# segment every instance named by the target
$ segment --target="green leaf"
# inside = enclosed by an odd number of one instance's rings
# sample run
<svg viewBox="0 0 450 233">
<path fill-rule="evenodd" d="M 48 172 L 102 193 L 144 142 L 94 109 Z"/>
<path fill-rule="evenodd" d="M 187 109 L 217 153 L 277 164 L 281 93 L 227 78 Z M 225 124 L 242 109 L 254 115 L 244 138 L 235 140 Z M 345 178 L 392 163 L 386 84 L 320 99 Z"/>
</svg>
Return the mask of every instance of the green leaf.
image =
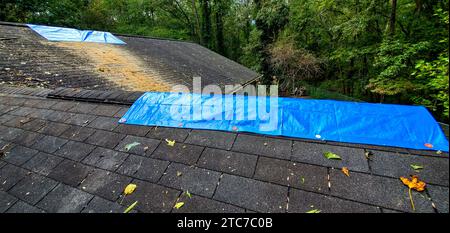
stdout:
<svg viewBox="0 0 450 233">
<path fill-rule="evenodd" d="M 186 190 L 186 194 L 190 199 L 192 196 L 188 190 Z"/>
<path fill-rule="evenodd" d="M 420 165 L 413 164 L 409 165 L 416 171 L 422 170 L 424 167 Z"/>
<path fill-rule="evenodd" d="M 134 147 L 135 147 L 141 144 L 142 143 L 134 142 L 133 143 L 127 144 L 124 149 L 128 152 L 130 150 Z"/>
<path fill-rule="evenodd" d="M 338 155 L 331 152 L 325 152 L 324 154 L 325 158 L 329 159 L 330 160 L 341 160 L 341 157 Z"/>
<path fill-rule="evenodd" d="M 301 183 L 304 184 L 305 182 L 305 178 L 303 177 L 301 177 Z"/>
<path fill-rule="evenodd" d="M 321 210 L 315 209 L 311 210 L 306 212 L 307 213 L 321 213 Z"/>
<path fill-rule="evenodd" d="M 131 211 L 138 203 L 138 201 L 136 201 L 128 207 L 124 212 L 125 213 L 127 213 Z"/>
</svg>

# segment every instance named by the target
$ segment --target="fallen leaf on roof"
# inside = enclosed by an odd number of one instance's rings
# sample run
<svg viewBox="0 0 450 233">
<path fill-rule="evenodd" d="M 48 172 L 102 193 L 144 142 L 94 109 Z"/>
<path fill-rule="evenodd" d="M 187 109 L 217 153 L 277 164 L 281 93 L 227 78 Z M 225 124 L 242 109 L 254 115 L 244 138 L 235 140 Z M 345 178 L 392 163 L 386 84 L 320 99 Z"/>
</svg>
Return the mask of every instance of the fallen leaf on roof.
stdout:
<svg viewBox="0 0 450 233">
<path fill-rule="evenodd" d="M 401 181 L 407 186 L 411 189 L 413 189 L 420 192 L 424 191 L 426 184 L 425 182 L 419 180 L 418 176 L 411 176 L 411 180 L 408 180 L 410 179 L 404 177 L 400 177 Z"/>
<path fill-rule="evenodd" d="M 373 152 L 367 151 L 366 150 L 365 155 L 366 159 L 369 160 L 371 159 L 372 153 Z"/>
<path fill-rule="evenodd" d="M 124 212 L 125 213 L 129 213 L 138 203 L 138 201 L 136 201 L 128 207 L 127 208 Z"/>
<path fill-rule="evenodd" d="M 186 197 L 187 195 L 190 199 L 192 196 L 188 190 L 186 190 L 185 194 L 186 192 Z"/>
<path fill-rule="evenodd" d="M 303 177 L 301 177 L 301 183 L 304 184 L 305 182 L 305 178 Z"/>
<path fill-rule="evenodd" d="M 173 147 L 174 146 L 176 141 L 174 140 L 165 139 L 165 140 L 167 143 L 167 145 Z"/>
<path fill-rule="evenodd" d="M 343 167 L 342 170 L 343 173 L 348 177 L 350 177 L 349 170 L 347 167 Z"/>
<path fill-rule="evenodd" d="M 415 212 L 415 207 L 412 195 L 412 192 L 411 192 L 413 189 L 419 192 L 421 192 L 425 190 L 426 183 L 422 181 L 419 180 L 418 176 L 411 176 L 411 180 L 408 180 L 410 179 L 404 177 L 400 177 L 400 179 L 404 185 L 408 186 L 409 190 L 409 196 L 412 208 Z"/>
<path fill-rule="evenodd" d="M 314 209 L 306 212 L 307 213 L 320 213 L 321 211 L 322 210 Z"/>
<path fill-rule="evenodd" d="M 412 167 L 410 168 L 412 168 L 417 172 L 418 172 L 424 168 L 423 166 L 414 164 L 409 165 Z"/>
<path fill-rule="evenodd" d="M 177 171 L 176 175 L 179 177 L 182 176 L 182 172 L 178 171 Z"/>
<path fill-rule="evenodd" d="M 131 150 L 133 148 L 141 144 L 142 143 L 134 142 L 133 143 L 127 144 L 124 148 L 127 152 Z"/>
<path fill-rule="evenodd" d="M 127 185 L 124 191 L 125 196 L 126 195 L 129 195 L 133 193 L 137 187 L 137 185 L 135 184 L 131 184 Z"/>
<path fill-rule="evenodd" d="M 441 152 L 443 151 L 439 150 L 435 152 L 437 153 L 435 154 L 441 155 L 443 153 Z"/>
<path fill-rule="evenodd" d="M 9 145 L 10 144 L 8 144 L 4 145 L 1 149 L 0 147 L 0 157 L 2 157 L 6 155 L 7 154 L 6 149 Z"/>
<path fill-rule="evenodd" d="M 184 207 L 184 202 L 180 202 L 176 203 L 174 207 L 176 209 L 180 209 L 183 205 Z"/>
<path fill-rule="evenodd" d="M 330 160 L 341 160 L 341 157 L 338 155 L 334 153 L 330 152 L 325 152 L 324 154 L 325 158 L 326 158 Z"/>
</svg>

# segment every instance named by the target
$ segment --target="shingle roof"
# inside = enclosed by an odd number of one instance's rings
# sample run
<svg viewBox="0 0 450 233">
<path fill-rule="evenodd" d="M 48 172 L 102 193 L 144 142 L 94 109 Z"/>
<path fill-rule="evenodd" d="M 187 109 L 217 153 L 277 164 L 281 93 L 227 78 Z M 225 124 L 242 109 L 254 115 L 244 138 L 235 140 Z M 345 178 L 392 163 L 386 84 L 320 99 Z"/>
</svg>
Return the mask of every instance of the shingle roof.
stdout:
<svg viewBox="0 0 450 233">
<path fill-rule="evenodd" d="M 315 208 L 325 212 L 412 212 L 407 187 L 402 184 L 398 177 L 414 174 L 411 164 L 420 164 L 425 168 L 417 174 L 428 184 L 426 192 L 413 194 L 417 212 L 448 212 L 449 200 L 449 158 L 447 153 L 441 153 L 340 143 L 322 142 L 240 133 L 123 125 L 117 124 L 118 120 L 128 109 L 128 105 L 82 102 L 75 100 L 50 99 L 41 97 L 52 90 L 14 90 L 0 87 L 0 146 L 5 154 L 0 161 L 0 212 L 121 212 L 131 203 L 138 200 L 137 212 L 305 212 Z M 137 184 L 137 190 L 122 202 L 121 192 L 129 182 Z M 322 156 L 323 151 L 331 151 L 341 155 L 343 161 L 329 161 Z M 186 204 L 178 210 L 172 208 L 177 200 Z M 345 176 L 340 169 L 344 166 L 350 170 L 350 177 Z M 177 140 L 174 147 L 168 146 L 164 139 Z M 141 143 L 127 151 L 124 146 L 134 142 Z M 78 200 L 69 204 L 61 200 Z M 186 190 L 192 194 L 192 198 L 187 197 Z M 368 151 L 372 156 L 365 158 Z"/>
<path fill-rule="evenodd" d="M 80 87 L 88 89 L 112 90 L 116 89 L 140 91 L 168 91 L 174 85 L 181 84 L 191 87 L 193 76 L 201 76 L 203 85 L 215 84 L 222 87 L 226 85 L 244 84 L 257 78 L 258 74 L 243 66 L 197 44 L 188 42 L 123 35 L 118 37 L 127 43 L 126 45 L 115 45 L 95 43 L 49 42 L 23 25 L 4 23 L 0 22 L 0 34 L 2 38 L 0 42 L 0 82 L 25 83 L 30 86 L 40 86 L 49 88 L 62 87 Z"/>
</svg>

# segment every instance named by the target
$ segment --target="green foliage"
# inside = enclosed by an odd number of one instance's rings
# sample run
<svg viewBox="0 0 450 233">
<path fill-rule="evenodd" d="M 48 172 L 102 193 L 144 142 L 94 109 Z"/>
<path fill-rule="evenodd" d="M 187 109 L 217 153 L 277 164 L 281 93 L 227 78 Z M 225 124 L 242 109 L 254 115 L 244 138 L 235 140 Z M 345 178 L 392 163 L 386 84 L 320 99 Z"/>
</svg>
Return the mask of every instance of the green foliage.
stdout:
<svg viewBox="0 0 450 233">
<path fill-rule="evenodd" d="M 449 120 L 448 95 L 448 66 L 449 0 L 397 0 L 397 6 L 393 12 L 392 1 L 380 0 L 291 0 L 287 1 L 273 0 L 45 0 L 2 0 L 0 4 L 0 21 L 22 22 L 82 28 L 194 41 L 216 51 L 261 73 L 266 83 L 272 82 L 274 76 L 281 85 L 282 93 L 295 94 L 295 90 L 304 86 L 313 87 L 310 95 L 327 98 L 343 98 L 339 95 L 371 102 L 418 104 L 428 107 L 439 120 Z M 312 67 L 321 72 L 310 72 Z"/>
</svg>

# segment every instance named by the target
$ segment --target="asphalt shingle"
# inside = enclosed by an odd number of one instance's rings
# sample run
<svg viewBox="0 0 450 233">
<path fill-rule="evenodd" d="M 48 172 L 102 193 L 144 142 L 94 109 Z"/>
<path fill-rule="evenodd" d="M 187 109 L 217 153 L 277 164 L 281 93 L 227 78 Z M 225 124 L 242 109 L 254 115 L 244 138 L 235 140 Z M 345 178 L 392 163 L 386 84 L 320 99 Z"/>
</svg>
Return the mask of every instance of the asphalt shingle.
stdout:
<svg viewBox="0 0 450 233">
<path fill-rule="evenodd" d="M 40 152 L 37 154 L 27 162 L 23 165 L 23 167 L 34 172 L 47 176 L 52 170 L 54 168 L 60 163 L 63 161 L 63 158 L 58 157 L 53 155 L 42 152 Z"/>
<path fill-rule="evenodd" d="M 83 160 L 83 163 L 107 170 L 114 171 L 123 163 L 128 156 L 128 154 L 108 149 L 98 147 Z"/>
<path fill-rule="evenodd" d="M 83 209 L 82 213 L 123 213 L 125 209 L 126 208 L 122 206 L 115 202 L 112 202 L 102 198 L 95 196 L 89 203 L 87 207 Z"/>
<path fill-rule="evenodd" d="M 356 213 L 354 212 L 363 213 L 380 213 L 380 208 L 355 202 L 349 201 L 311 192 L 307 192 L 295 189 L 291 189 L 289 197 L 289 207 L 288 212 L 295 213 L 305 213 L 312 210 L 318 210 L 322 213 Z"/>
<path fill-rule="evenodd" d="M 175 146 L 169 146 L 164 140 L 153 153 L 152 157 L 171 161 L 178 162 L 191 165 L 195 164 L 203 151 L 204 147 L 198 146 L 179 143 L 175 143 Z"/>
<path fill-rule="evenodd" d="M 68 142 L 68 140 L 57 137 L 51 136 L 45 136 L 34 144 L 33 144 L 32 148 L 48 153 L 53 153 L 58 150 L 61 149 L 62 146 Z"/>
<path fill-rule="evenodd" d="M 378 206 L 401 211 L 412 212 L 408 192 L 408 188 L 398 179 L 376 176 L 360 173 L 352 172 L 349 177 L 345 176 L 340 170 L 332 170 L 330 174 L 331 186 L 331 194 L 335 196 L 342 197 L 347 199 L 375 205 Z M 434 212 L 431 203 L 423 193 L 413 192 L 413 197 L 417 211 L 422 212 Z"/>
<path fill-rule="evenodd" d="M 247 177 L 251 177 L 254 172 L 257 160 L 257 156 L 241 153 L 210 148 L 206 148 L 202 154 L 200 159 L 198 162 L 198 166 L 227 173 L 239 175 Z"/>
<path fill-rule="evenodd" d="M 93 169 L 93 168 L 72 161 L 66 160 L 62 162 L 50 172 L 49 177 L 51 178 L 72 186 L 78 186 L 87 176 Z"/>
<path fill-rule="evenodd" d="M 46 212 L 42 210 L 25 202 L 19 200 L 10 208 L 5 212 L 8 213 L 44 213 Z"/>
<path fill-rule="evenodd" d="M 78 189 L 73 188 L 67 185 L 60 184 L 40 201 L 37 205 L 37 207 L 42 209 L 48 212 L 57 213 L 70 213 L 74 212 L 76 213 L 81 211 L 93 197 L 93 195 L 89 194 Z"/>
<path fill-rule="evenodd" d="M 116 172 L 144 180 L 152 182 L 157 182 L 161 177 L 169 164 L 169 162 L 167 161 L 158 160 L 134 155 L 130 155 L 124 163 L 120 167 Z"/>
<path fill-rule="evenodd" d="M 189 198 L 186 194 L 182 194 L 178 202 L 183 202 L 185 203 L 182 208 L 178 209 L 173 209 L 172 213 L 244 213 L 245 211 L 244 209 L 231 205 L 206 198 L 200 196 L 192 195 Z"/>
<path fill-rule="evenodd" d="M 110 172 L 98 169 L 97 169 L 90 173 L 87 177 L 81 184 L 81 188 L 85 191 L 99 196 L 112 201 L 116 201 L 117 199 L 124 189 L 130 182 L 131 178 L 123 176 Z"/>
<path fill-rule="evenodd" d="M 229 150 L 232 146 L 236 136 L 236 134 L 232 133 L 223 132 L 215 131 L 197 130 L 193 130 L 186 139 L 185 143 L 216 148 Z"/>
<path fill-rule="evenodd" d="M 80 161 L 82 160 L 90 153 L 94 150 L 95 146 L 84 143 L 77 142 L 73 141 L 70 141 L 67 143 L 60 149 L 55 152 L 55 155 L 76 161 Z"/>
<path fill-rule="evenodd" d="M 25 170 L 19 167 L 9 164 L 7 164 L 0 169 L 0 191 L 6 191 L 8 190 L 16 184 L 28 174 L 29 173 Z"/>
<path fill-rule="evenodd" d="M 301 162 L 331 167 L 338 168 L 346 167 L 350 170 L 356 171 L 369 172 L 368 162 L 365 156 L 365 153 L 363 149 L 327 145 L 311 143 L 307 143 L 295 141 L 293 147 L 293 160 Z M 324 157 L 324 152 L 331 152 L 336 154 L 340 156 L 342 160 L 330 160 Z"/>
<path fill-rule="evenodd" d="M 256 136 L 243 134 L 239 134 L 237 137 L 232 149 L 234 151 L 262 155 L 270 157 L 285 159 L 289 159 L 291 156 L 291 148 L 292 142 L 289 140 L 271 138 L 260 136 Z"/>
<path fill-rule="evenodd" d="M 247 178 L 224 174 L 222 178 L 213 198 L 228 203 L 244 207 L 244 208 L 265 213 L 285 212 L 287 199 L 288 188 Z"/>
<path fill-rule="evenodd" d="M 23 179 L 10 190 L 9 193 L 30 204 L 34 205 L 40 200 L 59 183 L 46 177 L 39 175 L 33 174 L 28 176 Z"/>
<path fill-rule="evenodd" d="M 283 185 L 289 186 L 321 193 L 328 193 L 328 173 L 327 168 L 299 163 L 275 159 L 261 157 L 258 161 L 255 173 L 254 178 L 261 180 Z"/>
<path fill-rule="evenodd" d="M 188 137 L 190 130 L 191 129 L 174 128 L 154 127 L 150 129 L 149 129 L 147 134 L 146 136 L 150 138 L 153 138 L 163 140 L 167 139 L 171 140 L 175 140 L 177 142 L 183 142 Z"/>
<path fill-rule="evenodd" d="M 22 165 L 38 153 L 38 151 L 26 147 L 20 146 L 18 145 L 9 150 L 2 159 L 8 162 L 18 166 Z"/>
<path fill-rule="evenodd" d="M 219 180 L 220 173 L 212 171 L 205 169 L 195 167 L 191 167 L 184 165 L 176 163 L 172 163 L 167 170 L 165 175 L 161 178 L 160 183 L 167 186 L 181 190 L 187 190 L 191 193 L 209 197 L 211 197 L 214 193 L 215 188 Z"/>
<path fill-rule="evenodd" d="M 176 200 L 180 193 L 180 191 L 154 184 L 146 182 L 140 181 L 135 182 L 138 188 L 133 192 L 133 198 L 125 198 L 123 202 L 123 206 L 128 206 L 137 201 L 139 201 L 135 208 L 136 210 L 147 213 L 168 213 L 172 209 L 174 205 Z"/>
<path fill-rule="evenodd" d="M 447 158 L 428 157 L 385 152 L 379 151 L 372 151 L 373 154 L 370 158 L 371 171 L 375 174 L 397 178 L 402 176 L 407 177 L 410 175 L 415 174 L 419 176 L 421 180 L 423 180 L 427 183 L 437 184 L 447 186 L 449 185 L 449 159 Z M 417 173 L 410 165 L 418 165 L 424 167 Z"/>
<path fill-rule="evenodd" d="M 16 204 L 17 198 L 7 193 L 0 190 L 0 213 L 2 213 L 9 209 L 12 205 L 13 206 L 15 202 Z"/>
<path fill-rule="evenodd" d="M 115 149 L 124 152 L 141 155 L 144 156 L 150 156 L 151 153 L 156 149 L 160 142 L 159 140 L 151 139 L 143 137 L 139 137 L 133 136 L 128 135 L 121 141 L 119 145 L 117 145 Z M 127 146 L 132 144 L 136 144 L 133 146 L 128 150 Z"/>
<path fill-rule="evenodd" d="M 98 130 L 88 138 L 87 138 L 85 142 L 99 146 L 106 147 L 111 149 L 117 146 L 117 145 L 125 136 L 121 134 L 106 131 L 100 130 Z"/>
</svg>

